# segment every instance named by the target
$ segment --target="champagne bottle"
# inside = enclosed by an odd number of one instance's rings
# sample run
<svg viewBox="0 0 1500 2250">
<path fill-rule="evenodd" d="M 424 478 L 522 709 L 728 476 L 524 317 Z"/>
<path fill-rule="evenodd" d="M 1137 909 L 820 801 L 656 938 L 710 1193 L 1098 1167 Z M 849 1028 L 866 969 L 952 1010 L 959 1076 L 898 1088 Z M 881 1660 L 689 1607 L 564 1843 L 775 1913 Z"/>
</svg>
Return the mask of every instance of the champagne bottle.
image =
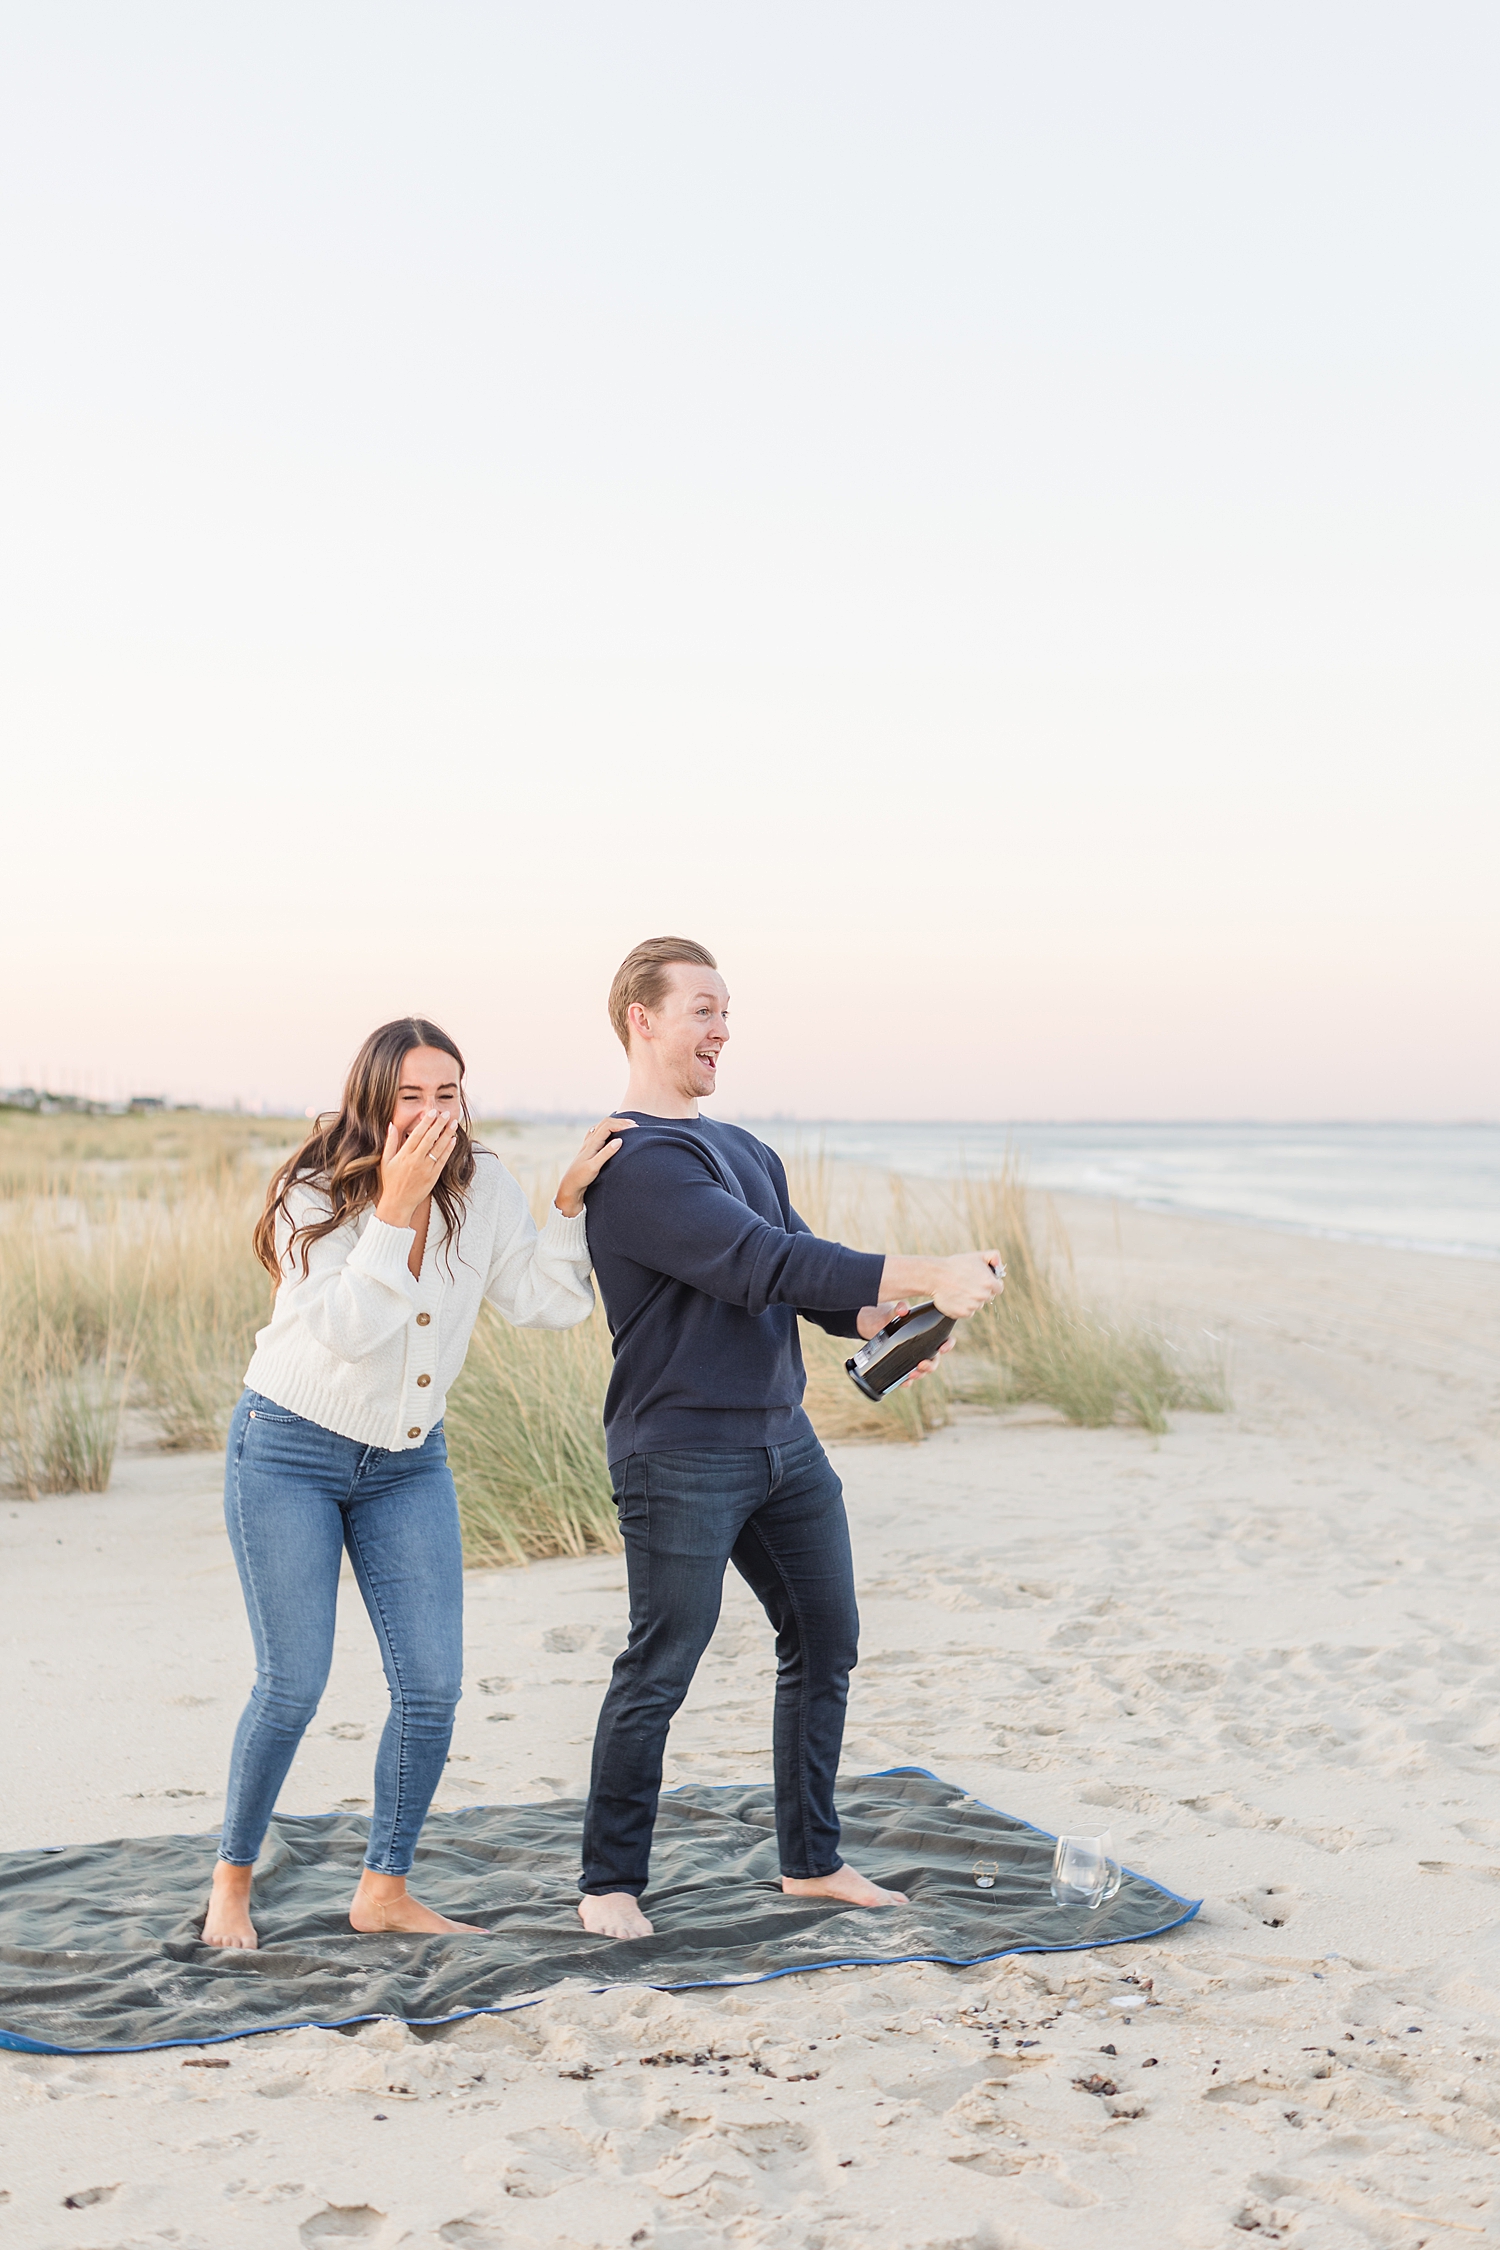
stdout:
<svg viewBox="0 0 1500 2250">
<path fill-rule="evenodd" d="M 902 1315 L 885 1325 L 845 1363 L 847 1374 L 864 1396 L 878 1402 L 908 1376 L 921 1361 L 932 1358 L 955 1327 L 955 1319 L 940 1312 L 931 1302 Z"/>
</svg>

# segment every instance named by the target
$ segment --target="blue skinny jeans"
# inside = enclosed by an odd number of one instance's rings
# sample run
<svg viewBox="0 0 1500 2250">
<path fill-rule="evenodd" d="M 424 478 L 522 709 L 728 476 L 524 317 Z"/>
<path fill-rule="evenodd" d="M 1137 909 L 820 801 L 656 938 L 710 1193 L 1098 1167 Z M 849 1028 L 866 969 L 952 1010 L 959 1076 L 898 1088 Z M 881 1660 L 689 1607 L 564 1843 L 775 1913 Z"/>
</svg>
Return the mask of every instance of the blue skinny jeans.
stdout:
<svg viewBox="0 0 1500 2250">
<path fill-rule="evenodd" d="M 646 1886 L 667 1733 L 718 1622 L 726 1566 L 731 1562 L 763 1605 L 776 1634 L 777 1673 L 773 1727 L 776 1820 L 781 1872 L 797 1878 L 826 1876 L 841 1865 L 833 1788 L 842 1745 L 849 1675 L 857 1660 L 858 1623 L 850 1544 L 840 1481 L 812 1432 L 783 1446 L 684 1450 L 633 1455 L 611 1465 L 614 1493 L 625 1546 L 630 1602 L 629 1643 L 616 1661 L 598 1723 L 584 1833 L 582 1891 L 642 1893 Z"/>
<path fill-rule="evenodd" d="M 405 1876 L 448 1752 L 462 1672 L 462 1559 L 456 1496 L 440 1424 L 418 1449 L 397 1451 L 351 1441 L 246 1390 L 232 1418 L 226 1461 L 225 1518 L 249 1616 L 257 1668 L 255 1683 L 235 1734 L 219 1858 L 240 1865 L 254 1863 L 295 1752 L 320 1700 L 330 1668 L 341 1560 L 347 1550 L 379 1647 L 392 1700 L 377 1754 L 367 1865 L 373 1871 Z"/>
</svg>

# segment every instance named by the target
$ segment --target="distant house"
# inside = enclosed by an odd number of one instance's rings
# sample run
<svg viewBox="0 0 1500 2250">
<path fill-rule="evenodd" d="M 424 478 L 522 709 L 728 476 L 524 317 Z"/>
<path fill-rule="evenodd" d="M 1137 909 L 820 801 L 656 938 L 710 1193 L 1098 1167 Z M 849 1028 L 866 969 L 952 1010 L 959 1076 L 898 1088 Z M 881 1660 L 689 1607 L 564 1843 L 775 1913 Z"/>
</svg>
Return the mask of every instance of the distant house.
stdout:
<svg viewBox="0 0 1500 2250">
<path fill-rule="evenodd" d="M 92 1114 L 101 1106 L 83 1096 L 50 1092 L 29 1087 L 0 1090 L 0 1106 L 43 1114 L 71 1113 Z"/>
<path fill-rule="evenodd" d="M 67 1114 L 92 1115 L 150 1114 L 169 1110 L 172 1106 L 165 1096 L 135 1095 L 128 1102 L 114 1101 L 104 1102 L 80 1095 L 54 1092 L 27 1086 L 0 1089 L 0 1109 L 18 1110 L 43 1115 Z"/>
</svg>

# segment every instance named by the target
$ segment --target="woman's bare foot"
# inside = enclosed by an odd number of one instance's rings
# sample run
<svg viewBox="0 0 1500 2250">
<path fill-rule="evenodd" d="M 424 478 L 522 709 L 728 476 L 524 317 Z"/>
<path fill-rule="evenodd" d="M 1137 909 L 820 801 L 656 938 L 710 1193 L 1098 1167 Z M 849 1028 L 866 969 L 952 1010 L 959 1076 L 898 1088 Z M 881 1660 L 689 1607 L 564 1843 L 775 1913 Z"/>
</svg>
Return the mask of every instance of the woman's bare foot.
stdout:
<svg viewBox="0 0 1500 2250">
<path fill-rule="evenodd" d="M 215 1867 L 212 1890 L 203 1928 L 202 1943 L 219 1948 L 252 1950 L 258 1948 L 258 1937 L 248 1912 L 254 1865 L 238 1865 L 219 1860 Z"/>
<path fill-rule="evenodd" d="M 452 1920 L 424 1906 L 407 1892 L 405 1878 L 364 1869 L 350 1908 L 349 1917 L 352 1928 L 364 1934 L 490 1934 L 482 1927 Z"/>
<path fill-rule="evenodd" d="M 803 1879 L 781 1876 L 782 1889 L 786 1895 L 800 1897 L 826 1897 L 859 1907 L 881 1907 L 909 1903 L 906 1894 L 878 1886 L 846 1864 L 824 1877 Z"/>
<path fill-rule="evenodd" d="M 585 1894 L 579 1902 L 578 1912 L 585 1929 L 591 1933 L 614 1939 L 631 1939 L 653 1935 L 653 1923 L 643 1914 L 634 1895 L 622 1892 L 606 1894 Z"/>
</svg>

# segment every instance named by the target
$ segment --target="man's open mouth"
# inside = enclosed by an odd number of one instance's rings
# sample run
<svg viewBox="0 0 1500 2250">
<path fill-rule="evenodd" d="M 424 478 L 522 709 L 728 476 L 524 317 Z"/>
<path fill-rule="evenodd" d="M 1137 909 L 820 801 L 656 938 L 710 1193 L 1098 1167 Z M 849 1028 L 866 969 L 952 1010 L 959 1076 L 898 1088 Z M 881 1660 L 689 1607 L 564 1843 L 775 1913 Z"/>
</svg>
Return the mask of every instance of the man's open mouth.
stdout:
<svg viewBox="0 0 1500 2250">
<path fill-rule="evenodd" d="M 716 1069 L 717 1059 L 717 1051 L 699 1050 L 696 1058 L 710 1069 Z"/>
</svg>

